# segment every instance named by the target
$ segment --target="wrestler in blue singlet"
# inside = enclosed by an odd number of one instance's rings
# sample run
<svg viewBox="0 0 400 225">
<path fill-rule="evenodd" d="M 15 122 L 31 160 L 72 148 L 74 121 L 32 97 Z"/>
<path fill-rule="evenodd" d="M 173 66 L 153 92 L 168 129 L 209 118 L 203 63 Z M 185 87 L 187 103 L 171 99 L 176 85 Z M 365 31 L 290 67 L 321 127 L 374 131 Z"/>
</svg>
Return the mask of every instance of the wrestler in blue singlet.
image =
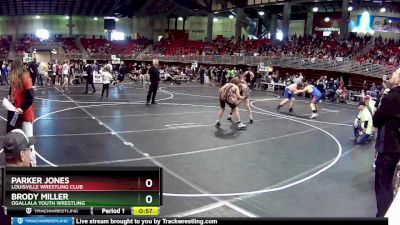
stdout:
<svg viewBox="0 0 400 225">
<path fill-rule="evenodd" d="M 312 87 L 312 93 L 310 93 L 313 97 L 311 101 L 313 102 L 311 103 L 317 104 L 322 97 L 322 95 L 320 91 L 313 85 L 309 85 Z"/>
</svg>

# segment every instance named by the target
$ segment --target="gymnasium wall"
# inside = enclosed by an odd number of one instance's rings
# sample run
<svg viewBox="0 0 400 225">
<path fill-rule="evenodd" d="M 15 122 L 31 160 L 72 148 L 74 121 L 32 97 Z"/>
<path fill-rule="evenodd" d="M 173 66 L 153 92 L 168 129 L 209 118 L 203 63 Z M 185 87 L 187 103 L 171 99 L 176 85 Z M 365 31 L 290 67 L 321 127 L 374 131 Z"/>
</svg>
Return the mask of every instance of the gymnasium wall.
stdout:
<svg viewBox="0 0 400 225">
<path fill-rule="evenodd" d="M 305 24 L 305 20 L 290 20 L 289 25 L 289 37 L 295 34 L 298 36 L 300 36 L 298 35 L 304 36 Z"/>
<path fill-rule="evenodd" d="M 168 27 L 168 19 L 164 17 L 135 17 L 133 19 L 132 30 L 135 34 L 135 32 L 141 33 L 145 37 L 150 38 L 152 37 L 155 41 L 159 35 L 163 36 Z M 185 30 L 189 32 L 189 39 L 194 40 L 205 40 L 207 36 L 207 28 L 208 18 L 206 17 L 194 16 L 186 18 L 185 26 Z M 218 35 L 223 35 L 227 37 L 235 36 L 235 27 L 236 19 L 230 19 L 226 17 L 217 17 L 218 21 L 213 23 L 213 40 Z M 169 25 L 170 29 L 175 29 L 175 19 L 169 19 Z M 177 27 L 179 30 L 183 29 L 183 21 L 177 21 Z"/>
<path fill-rule="evenodd" d="M 51 62 L 53 60 L 53 56 L 50 51 L 37 51 L 35 55 L 33 57 L 39 62 Z"/>
<path fill-rule="evenodd" d="M 16 33 L 17 21 L 19 21 L 19 32 L 20 36 L 24 34 L 35 34 L 37 29 L 46 29 L 50 32 L 50 36 L 54 36 L 56 34 L 61 34 L 64 36 L 69 36 L 68 19 L 64 16 L 41 16 L 39 20 L 34 16 L 9 17 L 1 16 L 0 19 L 0 35 L 5 35 L 10 34 L 15 35 Z M 74 16 L 72 17 L 73 31 L 73 35 L 85 35 L 89 36 L 94 35 L 106 35 L 104 28 L 104 22 L 102 17 L 99 17 L 97 21 L 94 20 L 93 17 Z M 120 19 L 116 24 L 116 30 L 123 32 L 127 34 L 132 34 L 133 28 L 132 23 L 132 19 Z"/>
<path fill-rule="evenodd" d="M 32 16 L 10 17 L 0 16 L 0 35 L 16 35 L 16 27 L 19 23 L 19 35 L 35 33 L 37 29 L 42 28 L 46 29 L 50 31 L 50 36 L 54 38 L 54 34 L 62 34 L 65 36 L 69 36 L 68 19 L 63 15 L 58 16 L 41 16 L 40 20 Z M 159 16 L 153 17 L 140 16 L 129 19 L 120 19 L 116 24 L 116 30 L 136 38 L 137 34 L 157 41 L 157 37 L 165 35 L 165 31 L 168 27 L 168 18 Z M 93 35 L 107 35 L 104 30 L 103 19 L 101 16 L 96 22 L 92 17 L 76 16 L 72 16 L 73 31 L 73 35 L 85 35 L 90 37 Z M 190 40 L 205 40 L 207 36 L 207 17 L 193 16 L 186 19 L 185 28 L 189 33 Z M 230 37 L 235 35 L 235 28 L 236 18 L 230 19 L 226 17 L 219 17 L 216 13 L 217 22 L 213 22 L 213 39 L 218 35 L 222 35 L 226 37 Z M 305 20 L 291 20 L 289 24 L 289 35 L 298 34 L 296 35 L 304 34 Z M 371 16 L 383 16 L 393 18 L 395 25 L 400 27 L 400 13 L 387 12 L 383 13 L 377 11 L 371 12 Z M 381 35 L 384 38 L 393 38 L 398 39 L 400 34 L 391 32 L 380 32 L 376 31 L 375 36 Z M 363 10 L 359 11 L 354 11 L 350 13 L 350 21 L 357 22 L 357 16 L 362 14 Z M 170 23 L 171 30 L 175 27 L 175 21 L 171 18 Z M 183 21 L 178 21 L 178 29 L 183 29 Z M 247 37 L 246 29 L 242 29 L 242 33 Z"/>
</svg>

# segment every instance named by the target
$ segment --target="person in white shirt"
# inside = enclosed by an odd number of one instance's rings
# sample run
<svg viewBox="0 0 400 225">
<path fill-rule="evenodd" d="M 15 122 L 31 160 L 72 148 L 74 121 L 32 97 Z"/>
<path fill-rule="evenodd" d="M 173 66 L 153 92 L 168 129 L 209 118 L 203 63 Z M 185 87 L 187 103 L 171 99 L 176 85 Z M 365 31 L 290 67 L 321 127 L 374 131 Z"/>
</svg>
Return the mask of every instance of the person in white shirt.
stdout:
<svg viewBox="0 0 400 225">
<path fill-rule="evenodd" d="M 102 99 L 105 91 L 106 91 L 106 97 L 108 100 L 109 93 L 109 89 L 110 83 L 113 78 L 110 72 L 110 68 L 106 66 L 107 67 L 104 67 L 101 73 L 103 82 L 102 81 L 103 85 L 101 97 Z"/>
<path fill-rule="evenodd" d="M 44 75 L 43 66 L 44 62 L 39 62 L 38 65 L 38 73 L 37 82 L 39 87 L 39 82 L 40 80 L 40 85 L 43 86 L 43 73 Z"/>
<path fill-rule="evenodd" d="M 54 62 L 52 66 L 52 78 L 53 82 L 51 83 L 56 84 L 57 67 L 57 62 Z"/>
<path fill-rule="evenodd" d="M 110 74 L 114 73 L 113 72 L 113 67 L 111 63 L 111 61 L 107 61 L 109 62 L 104 66 L 103 71 L 105 67 L 107 67 Z"/>
<path fill-rule="evenodd" d="M 65 92 L 69 92 L 68 88 L 69 80 L 69 71 L 70 67 L 69 66 L 68 61 L 65 61 L 63 65 L 62 66 L 62 71 L 63 83 L 61 89 L 62 92 L 64 92 L 64 88 L 65 88 Z"/>
</svg>

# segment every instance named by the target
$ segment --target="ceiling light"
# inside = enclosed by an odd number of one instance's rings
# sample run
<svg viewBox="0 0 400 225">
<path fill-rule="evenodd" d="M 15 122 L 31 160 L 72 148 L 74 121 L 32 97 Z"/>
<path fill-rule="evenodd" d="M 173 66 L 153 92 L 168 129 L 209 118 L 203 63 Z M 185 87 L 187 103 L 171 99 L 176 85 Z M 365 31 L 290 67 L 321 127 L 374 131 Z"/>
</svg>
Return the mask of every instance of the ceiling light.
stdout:
<svg viewBox="0 0 400 225">
<path fill-rule="evenodd" d="M 40 16 L 38 15 L 36 15 L 36 19 L 40 19 Z"/>
<path fill-rule="evenodd" d="M 119 18 L 117 18 L 113 19 L 117 22 L 119 21 Z"/>
<path fill-rule="evenodd" d="M 234 16 L 233 15 L 229 15 L 229 19 L 234 19 Z"/>
<path fill-rule="evenodd" d="M 392 20 L 387 21 L 391 24 L 392 22 Z"/>
<path fill-rule="evenodd" d="M 352 5 L 351 7 L 350 5 L 348 8 L 348 11 L 352 11 L 353 9 Z"/>
<path fill-rule="evenodd" d="M 261 16 L 263 16 L 265 13 L 262 11 L 260 11 L 257 13 Z"/>
<path fill-rule="evenodd" d="M 213 22 L 217 22 L 218 20 L 218 18 L 213 18 Z"/>
<path fill-rule="evenodd" d="M 71 18 L 67 15 L 67 16 L 64 17 L 67 19 Z"/>
<path fill-rule="evenodd" d="M 179 22 L 180 21 L 183 21 L 183 17 L 178 17 Z"/>
<path fill-rule="evenodd" d="M 330 20 L 330 18 L 329 17 L 325 17 L 324 21 L 327 22 L 331 21 Z"/>
<path fill-rule="evenodd" d="M 312 11 L 315 12 L 319 11 L 318 10 L 318 7 L 313 7 Z"/>
<path fill-rule="evenodd" d="M 383 6 L 380 10 L 380 12 L 384 13 L 385 11 L 386 13 L 386 8 L 384 7 Z"/>
<path fill-rule="evenodd" d="M 97 21 L 99 19 L 96 17 L 94 17 L 94 20 Z"/>
</svg>

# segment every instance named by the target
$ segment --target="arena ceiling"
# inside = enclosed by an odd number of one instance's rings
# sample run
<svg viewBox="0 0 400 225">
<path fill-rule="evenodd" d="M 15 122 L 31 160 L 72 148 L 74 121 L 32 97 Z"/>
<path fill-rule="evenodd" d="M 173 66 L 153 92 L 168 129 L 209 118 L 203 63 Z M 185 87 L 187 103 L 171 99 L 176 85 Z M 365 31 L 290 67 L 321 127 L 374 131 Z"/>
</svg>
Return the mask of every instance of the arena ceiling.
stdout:
<svg viewBox="0 0 400 225">
<path fill-rule="evenodd" d="M 0 15 L 9 16 L 34 15 L 70 15 L 93 16 L 106 16 L 131 17 L 137 14 L 151 15 L 172 13 L 189 15 L 198 14 L 206 14 L 213 11 L 211 4 L 220 4 L 223 8 L 219 11 L 227 11 L 232 9 L 228 5 L 235 7 L 256 8 L 264 8 L 267 10 L 277 10 L 273 7 L 282 7 L 283 2 L 289 2 L 293 4 L 292 9 L 292 13 L 297 14 L 306 12 L 313 5 L 318 5 L 326 9 L 340 11 L 342 1 L 338 0 L 274 0 L 270 3 L 256 4 L 248 5 L 249 0 L 0 0 Z M 382 5 L 393 8 L 397 10 L 400 6 L 400 0 L 349 0 L 353 4 L 365 7 L 370 7 Z"/>
</svg>

